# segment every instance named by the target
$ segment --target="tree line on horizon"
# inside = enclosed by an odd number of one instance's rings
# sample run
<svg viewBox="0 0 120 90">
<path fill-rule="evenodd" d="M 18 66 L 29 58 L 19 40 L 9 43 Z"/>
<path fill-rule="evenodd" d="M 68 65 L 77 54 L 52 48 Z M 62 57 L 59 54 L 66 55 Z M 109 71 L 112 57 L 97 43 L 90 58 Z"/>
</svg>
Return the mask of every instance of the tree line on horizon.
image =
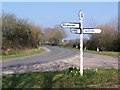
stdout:
<svg viewBox="0 0 120 90">
<path fill-rule="evenodd" d="M 2 16 L 0 17 L 2 21 L 2 30 L 1 28 L 2 34 L 2 54 L 8 55 L 6 54 L 12 54 L 22 50 L 29 49 L 37 48 L 41 45 L 47 44 L 52 45 L 59 46 L 57 45 L 65 46 L 74 47 L 78 46 L 79 49 L 79 39 L 69 41 L 68 43 L 62 42 L 61 42 L 67 35 L 64 30 L 60 25 L 57 25 L 53 28 L 44 28 L 44 29 L 39 26 L 34 24 L 30 22 L 26 19 L 21 19 L 16 17 L 16 15 L 8 13 L 2 13 Z M 102 33 L 98 34 L 91 34 L 89 40 L 84 40 L 84 47 L 87 47 L 87 49 L 94 50 L 98 47 L 103 51 L 119 51 L 118 48 L 119 47 L 118 42 L 119 41 L 118 36 L 118 28 L 114 22 L 115 25 L 111 24 L 100 25 L 96 27 L 99 28 L 102 30 Z"/>
</svg>

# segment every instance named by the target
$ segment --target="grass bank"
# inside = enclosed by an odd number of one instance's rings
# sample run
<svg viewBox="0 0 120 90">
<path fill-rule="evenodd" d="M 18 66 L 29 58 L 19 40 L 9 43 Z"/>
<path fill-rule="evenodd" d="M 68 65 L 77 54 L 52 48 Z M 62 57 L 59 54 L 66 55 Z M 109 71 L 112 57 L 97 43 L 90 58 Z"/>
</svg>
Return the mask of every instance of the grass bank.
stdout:
<svg viewBox="0 0 120 90">
<path fill-rule="evenodd" d="M 41 48 L 39 49 L 32 50 L 26 51 L 22 51 L 14 54 L 8 55 L 2 55 L 2 60 L 6 60 L 7 59 L 19 57 L 32 55 L 40 53 L 45 51 L 45 49 Z"/>
<path fill-rule="evenodd" d="M 79 70 L 74 70 L 70 69 L 72 70 L 57 71 L 53 72 L 37 72 L 31 73 L 17 74 L 7 75 L 3 75 L 3 79 L 2 86 L 4 88 L 96 88 L 117 88 L 120 83 L 118 81 L 118 70 L 116 69 L 106 69 L 90 70 L 84 70 L 84 76 L 80 76 L 79 74 Z"/>
</svg>

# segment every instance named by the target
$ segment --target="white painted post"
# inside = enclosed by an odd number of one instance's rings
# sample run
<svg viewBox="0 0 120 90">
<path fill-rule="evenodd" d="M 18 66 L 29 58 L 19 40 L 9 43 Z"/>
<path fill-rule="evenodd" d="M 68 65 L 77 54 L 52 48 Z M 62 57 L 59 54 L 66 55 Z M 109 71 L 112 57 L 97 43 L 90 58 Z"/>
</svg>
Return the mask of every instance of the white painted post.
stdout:
<svg viewBox="0 0 120 90">
<path fill-rule="evenodd" d="M 83 74 L 83 33 L 81 33 L 80 36 L 80 73 L 82 77 Z"/>
<path fill-rule="evenodd" d="M 83 14 L 81 10 L 79 13 L 80 21 L 81 28 L 80 26 L 81 31 L 80 36 L 80 75 L 83 76 L 83 24 L 82 26 Z"/>
<path fill-rule="evenodd" d="M 97 46 L 97 51 L 99 51 L 99 48 Z"/>
</svg>

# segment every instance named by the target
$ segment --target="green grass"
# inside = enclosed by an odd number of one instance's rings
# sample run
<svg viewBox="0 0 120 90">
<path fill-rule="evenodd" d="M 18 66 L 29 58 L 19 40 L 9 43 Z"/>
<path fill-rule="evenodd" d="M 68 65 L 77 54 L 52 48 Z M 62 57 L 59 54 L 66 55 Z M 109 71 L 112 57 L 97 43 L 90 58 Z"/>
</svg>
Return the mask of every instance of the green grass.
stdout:
<svg viewBox="0 0 120 90">
<path fill-rule="evenodd" d="M 106 55 L 111 56 L 118 56 L 120 52 L 116 52 L 108 51 L 100 51 L 88 50 L 84 50 L 84 52 L 86 52 L 96 54 Z M 71 49 L 79 51 L 80 50 L 75 48 L 69 47 L 62 47 L 65 48 Z"/>
<path fill-rule="evenodd" d="M 3 75 L 3 79 L 2 86 L 4 88 L 95 88 L 93 87 L 100 88 L 104 88 L 108 87 L 110 88 L 112 87 L 117 88 L 120 83 L 118 81 L 118 70 L 116 69 L 99 69 L 97 70 L 84 70 L 84 75 L 82 76 L 79 75 L 79 71 L 77 70 L 69 70 L 50 72 L 37 72 L 31 73 L 17 74 L 7 75 Z"/>
<path fill-rule="evenodd" d="M 120 52 L 116 52 L 104 51 L 98 51 L 88 50 L 84 50 L 84 52 L 92 53 L 97 54 L 107 55 L 112 56 L 118 56 L 118 53 Z"/>
<path fill-rule="evenodd" d="M 2 55 L 2 60 L 6 60 L 7 59 L 19 57 L 32 55 L 40 53 L 46 50 L 42 48 L 34 50 L 33 50 L 29 52 L 26 52 L 22 51 L 24 52 L 19 52 L 14 54 L 8 55 Z"/>
</svg>

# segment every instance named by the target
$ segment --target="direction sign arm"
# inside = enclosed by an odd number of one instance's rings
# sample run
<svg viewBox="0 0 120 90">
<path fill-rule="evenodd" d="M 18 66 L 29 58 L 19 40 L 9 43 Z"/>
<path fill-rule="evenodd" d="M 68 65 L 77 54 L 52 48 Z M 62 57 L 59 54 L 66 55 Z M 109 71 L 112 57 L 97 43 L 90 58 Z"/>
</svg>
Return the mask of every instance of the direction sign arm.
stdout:
<svg viewBox="0 0 120 90">
<path fill-rule="evenodd" d="M 101 30 L 100 29 L 88 28 L 84 28 L 83 31 L 84 34 L 95 33 L 101 33 Z"/>
</svg>

